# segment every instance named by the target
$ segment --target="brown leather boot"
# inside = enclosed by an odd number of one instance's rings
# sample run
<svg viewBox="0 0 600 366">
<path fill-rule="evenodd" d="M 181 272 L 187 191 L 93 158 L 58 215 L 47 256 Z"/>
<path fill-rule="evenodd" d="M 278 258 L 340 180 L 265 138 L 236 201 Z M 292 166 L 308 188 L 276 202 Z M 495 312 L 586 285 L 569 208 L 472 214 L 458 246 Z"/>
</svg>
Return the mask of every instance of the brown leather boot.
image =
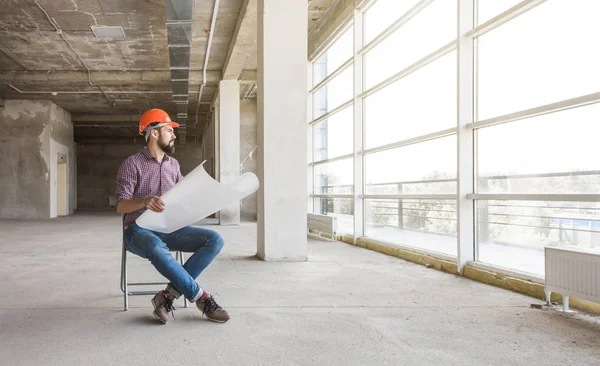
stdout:
<svg viewBox="0 0 600 366">
<path fill-rule="evenodd" d="M 227 312 L 221 307 L 217 304 L 212 295 L 205 293 L 196 303 L 198 308 L 203 314 L 208 319 L 215 322 L 223 323 L 231 319 Z"/>
<path fill-rule="evenodd" d="M 165 290 L 158 292 L 152 300 L 152 303 L 155 308 L 153 313 L 155 317 L 159 320 L 164 324 L 167 324 L 169 312 L 174 317 L 173 312 L 175 309 L 173 305 L 173 300 L 176 298 L 172 294 Z"/>
</svg>

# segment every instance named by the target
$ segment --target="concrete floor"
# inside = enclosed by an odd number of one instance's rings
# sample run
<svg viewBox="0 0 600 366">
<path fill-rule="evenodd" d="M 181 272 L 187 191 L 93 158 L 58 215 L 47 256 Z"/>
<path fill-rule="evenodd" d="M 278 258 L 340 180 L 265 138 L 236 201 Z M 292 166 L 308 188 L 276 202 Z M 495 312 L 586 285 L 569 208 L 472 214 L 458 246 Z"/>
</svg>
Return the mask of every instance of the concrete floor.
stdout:
<svg viewBox="0 0 600 366">
<path fill-rule="evenodd" d="M 222 325 L 206 321 L 195 308 L 177 308 L 174 319 L 165 326 L 157 324 L 151 313 L 150 297 L 133 297 L 130 311 L 122 312 L 122 297 L 118 286 L 120 265 L 120 241 L 119 216 L 107 213 L 88 213 L 66 218 L 34 222 L 0 221 L 0 267 L 2 300 L 0 304 L 0 365 L 141 364 L 233 364 L 256 365 L 284 364 L 495 365 L 600 365 L 600 319 L 584 315 L 565 315 L 556 311 L 531 309 L 529 305 L 537 300 L 409 263 L 402 260 L 341 243 L 310 240 L 308 263 L 267 263 L 254 259 L 256 225 L 245 223 L 238 227 L 216 227 L 228 240 L 224 250 L 198 281 L 231 313 L 232 320 Z M 157 279 L 149 262 L 135 258 L 130 268 L 132 280 Z"/>
</svg>

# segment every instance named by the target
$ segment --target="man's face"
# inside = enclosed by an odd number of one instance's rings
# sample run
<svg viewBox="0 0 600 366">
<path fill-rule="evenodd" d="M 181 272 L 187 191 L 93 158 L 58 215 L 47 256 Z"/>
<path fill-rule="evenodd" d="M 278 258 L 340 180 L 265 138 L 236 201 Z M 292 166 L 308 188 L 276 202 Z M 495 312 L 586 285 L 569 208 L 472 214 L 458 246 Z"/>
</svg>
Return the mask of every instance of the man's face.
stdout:
<svg viewBox="0 0 600 366">
<path fill-rule="evenodd" d="M 162 127 L 157 131 L 159 132 L 158 139 L 158 145 L 165 153 L 169 154 L 173 154 L 175 150 L 174 142 L 176 138 L 175 133 L 174 135 L 174 130 L 171 125 L 167 125 Z"/>
</svg>

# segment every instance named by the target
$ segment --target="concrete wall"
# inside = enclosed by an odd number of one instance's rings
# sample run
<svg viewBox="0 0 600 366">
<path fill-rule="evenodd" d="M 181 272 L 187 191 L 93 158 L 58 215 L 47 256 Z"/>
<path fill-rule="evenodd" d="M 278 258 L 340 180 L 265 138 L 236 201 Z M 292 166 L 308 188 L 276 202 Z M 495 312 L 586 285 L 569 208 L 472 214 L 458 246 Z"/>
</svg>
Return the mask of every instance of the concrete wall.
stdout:
<svg viewBox="0 0 600 366">
<path fill-rule="evenodd" d="M 78 205 L 80 209 L 112 209 L 109 204 L 109 197 L 114 195 L 116 176 L 119 168 L 124 159 L 142 149 L 145 144 L 123 143 L 107 143 L 105 144 L 85 144 L 78 147 L 77 155 L 78 187 Z M 187 144 L 176 144 L 176 149 L 174 156 L 180 163 L 182 175 L 186 175 L 202 162 L 201 146 L 188 140 Z"/>
<path fill-rule="evenodd" d="M 69 213 L 73 213 L 76 207 L 75 196 L 76 179 L 74 161 L 73 127 L 71 121 L 70 114 L 50 101 L 6 100 L 4 108 L 0 108 L 0 153 L 3 158 L 0 161 L 0 184 L 4 194 L 0 195 L 0 218 L 31 219 L 50 218 L 52 211 L 56 212 L 56 192 L 53 188 L 56 181 L 56 162 L 57 144 L 61 145 L 60 150 L 68 155 L 69 162 L 68 173 L 68 194 L 70 198 L 67 208 Z M 51 206 L 51 197 L 54 196 L 54 206 Z"/>
<path fill-rule="evenodd" d="M 76 145 L 74 141 L 74 130 L 70 113 L 52 102 L 50 109 L 50 132 L 49 130 L 50 145 L 50 217 L 57 217 L 57 195 L 56 188 L 58 179 L 57 176 L 57 154 L 61 153 L 67 156 L 67 190 L 68 194 L 67 207 L 68 214 L 73 214 L 77 206 L 77 176 Z"/>
<path fill-rule="evenodd" d="M 188 141 L 187 143 L 182 145 L 180 144 L 176 145 L 176 150 L 173 156 L 179 161 L 181 167 L 181 171 L 184 176 L 186 175 L 198 166 L 203 161 L 202 150 L 199 144 L 191 143 Z"/>
<path fill-rule="evenodd" d="M 78 173 L 77 185 L 78 205 L 79 209 L 110 209 L 109 202 L 109 197 L 114 195 L 114 191 L 116 175 L 120 166 L 124 159 L 140 150 L 145 145 L 139 144 L 128 143 L 126 144 L 86 144 L 78 146 L 77 153 L 77 175 Z"/>
<path fill-rule="evenodd" d="M 240 162 L 241 166 L 240 173 L 251 172 L 256 174 L 257 170 L 256 158 L 257 136 L 257 108 L 256 99 L 249 99 L 246 101 L 242 101 L 240 105 L 241 112 L 240 119 Z M 250 220 L 255 221 L 257 218 L 257 192 L 242 200 L 240 210 L 240 216 L 242 220 Z"/>
<path fill-rule="evenodd" d="M 215 141 L 215 114 L 213 113 L 209 122 L 205 127 L 203 133 L 202 139 L 200 147 L 202 161 L 206 160 L 204 167 L 208 174 L 215 178 L 216 178 L 216 168 L 215 161 L 216 157 L 215 154 L 216 150 Z"/>
</svg>

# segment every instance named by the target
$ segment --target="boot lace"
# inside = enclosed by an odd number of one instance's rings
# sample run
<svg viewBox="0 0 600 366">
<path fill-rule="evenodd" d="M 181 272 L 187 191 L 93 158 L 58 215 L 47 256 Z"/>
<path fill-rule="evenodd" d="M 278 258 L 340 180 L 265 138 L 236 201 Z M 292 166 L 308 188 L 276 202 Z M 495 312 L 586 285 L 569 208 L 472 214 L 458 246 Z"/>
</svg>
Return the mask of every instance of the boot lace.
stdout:
<svg viewBox="0 0 600 366">
<path fill-rule="evenodd" d="M 169 314 L 170 312 L 174 320 L 175 319 L 174 312 L 176 310 L 173 304 L 173 299 L 172 299 L 166 295 L 164 295 L 165 299 L 164 303 L 162 305 Z"/>
<path fill-rule="evenodd" d="M 220 307 L 216 302 L 211 294 L 208 297 L 204 302 L 203 314 L 208 312 L 212 312 L 218 310 Z"/>
</svg>

